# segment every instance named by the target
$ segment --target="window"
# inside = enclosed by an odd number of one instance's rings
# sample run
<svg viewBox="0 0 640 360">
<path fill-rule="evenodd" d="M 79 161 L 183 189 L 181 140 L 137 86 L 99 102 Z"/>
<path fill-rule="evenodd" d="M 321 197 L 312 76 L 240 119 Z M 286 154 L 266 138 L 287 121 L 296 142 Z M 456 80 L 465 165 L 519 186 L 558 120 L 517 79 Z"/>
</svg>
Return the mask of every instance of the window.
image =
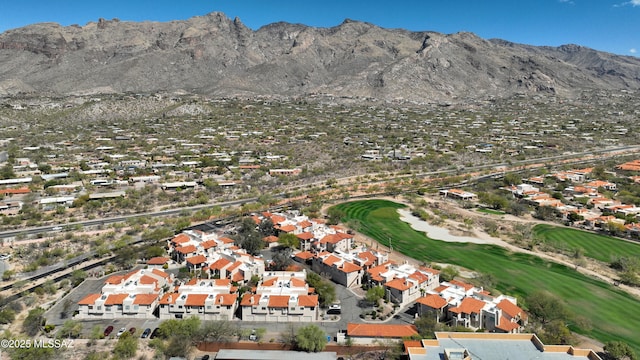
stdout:
<svg viewBox="0 0 640 360">
<path fill-rule="evenodd" d="M 213 307 L 210 305 L 208 305 L 207 308 L 209 310 Z"/>
<path fill-rule="evenodd" d="M 102 310 L 102 306 L 97 306 L 97 310 Z"/>
<path fill-rule="evenodd" d="M 130 306 L 128 304 L 125 308 L 126 310 L 130 310 Z"/>
<path fill-rule="evenodd" d="M 133 309 L 134 307 L 134 310 L 139 310 L 139 305 L 134 305 Z"/>
</svg>

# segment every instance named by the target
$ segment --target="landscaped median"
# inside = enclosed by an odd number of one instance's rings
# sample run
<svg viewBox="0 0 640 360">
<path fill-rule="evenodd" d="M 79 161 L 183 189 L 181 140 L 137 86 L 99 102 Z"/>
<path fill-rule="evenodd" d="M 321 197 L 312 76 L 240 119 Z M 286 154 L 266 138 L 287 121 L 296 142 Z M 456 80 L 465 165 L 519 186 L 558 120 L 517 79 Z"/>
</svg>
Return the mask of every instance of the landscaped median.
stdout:
<svg viewBox="0 0 640 360">
<path fill-rule="evenodd" d="M 385 200 L 366 200 L 339 204 L 335 206 L 344 213 L 343 222 L 356 226 L 358 231 L 375 239 L 385 246 L 392 242 L 393 249 L 420 261 L 455 264 L 481 273 L 493 275 L 497 281 L 496 288 L 504 293 L 524 298 L 540 290 L 545 290 L 562 299 L 570 310 L 578 317 L 586 318 L 592 327 L 570 324 L 572 330 L 604 342 L 612 340 L 621 340 L 632 346 L 636 352 L 640 352 L 640 304 L 639 300 L 611 285 L 583 275 L 571 268 L 544 260 L 536 256 L 520 253 L 514 253 L 498 246 L 466 243 L 451 243 L 430 239 L 422 233 L 414 230 L 406 223 L 400 220 L 397 210 L 405 205 Z"/>
</svg>

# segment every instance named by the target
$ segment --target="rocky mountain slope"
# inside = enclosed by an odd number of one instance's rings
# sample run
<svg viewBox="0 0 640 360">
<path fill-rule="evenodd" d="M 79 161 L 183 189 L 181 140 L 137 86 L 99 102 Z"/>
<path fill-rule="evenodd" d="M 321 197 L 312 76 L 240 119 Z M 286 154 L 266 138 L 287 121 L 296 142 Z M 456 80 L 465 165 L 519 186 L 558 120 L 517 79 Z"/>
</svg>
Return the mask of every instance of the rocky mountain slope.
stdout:
<svg viewBox="0 0 640 360">
<path fill-rule="evenodd" d="M 391 100 L 397 99 L 424 102 L 504 97 L 519 94 L 549 93 L 564 97 L 576 96 L 583 90 L 640 90 L 640 59 L 601 52 L 574 45 L 567 45 L 556 48 L 521 45 L 499 40 L 484 40 L 470 33 L 443 34 L 431 32 L 413 32 L 397 29 L 384 29 L 368 23 L 348 21 L 331 28 L 315 28 L 297 24 L 275 23 L 254 31 L 248 28 L 238 19 L 230 20 L 220 12 L 183 21 L 134 23 L 112 20 L 65 27 L 51 23 L 37 24 L 0 33 L 0 95 L 27 93 L 54 95 L 124 92 L 184 91 L 219 96 L 271 95 L 296 96 L 320 93 L 342 96 L 357 96 Z"/>
</svg>

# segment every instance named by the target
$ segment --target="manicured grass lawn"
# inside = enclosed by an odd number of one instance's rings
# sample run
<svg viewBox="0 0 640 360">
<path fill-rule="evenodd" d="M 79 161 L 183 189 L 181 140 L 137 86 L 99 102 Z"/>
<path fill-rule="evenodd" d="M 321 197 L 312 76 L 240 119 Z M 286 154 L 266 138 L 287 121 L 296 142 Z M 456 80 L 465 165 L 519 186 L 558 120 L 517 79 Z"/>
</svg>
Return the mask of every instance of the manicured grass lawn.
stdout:
<svg viewBox="0 0 640 360">
<path fill-rule="evenodd" d="M 584 316 L 591 320 L 594 329 L 573 329 L 604 342 L 611 340 L 622 340 L 631 345 L 636 351 L 640 353 L 640 301 L 611 285 L 585 276 L 565 266 L 545 261 L 538 257 L 519 253 L 513 253 L 494 245 L 451 243 L 430 239 L 423 233 L 415 231 L 407 224 L 399 220 L 397 209 L 405 206 L 390 201 L 380 200 L 367 200 L 344 203 L 336 206 L 346 214 L 343 221 L 356 220 L 362 225 L 357 230 L 377 240 L 387 246 L 391 237 L 394 249 L 419 261 L 451 263 L 473 270 L 493 275 L 498 282 L 497 289 L 507 294 L 524 297 L 540 289 L 546 290 L 562 298 L 573 313 Z"/>
<path fill-rule="evenodd" d="M 626 256 L 631 256 L 640 257 L 640 243 L 633 243 L 611 237 L 574 229 L 554 226 L 544 224 L 540 224 L 533 227 L 534 235 L 539 237 L 542 241 L 549 243 L 556 247 L 574 250 L 580 248 L 584 249 L 584 256 L 608 263 L 615 257 Z"/>
<path fill-rule="evenodd" d="M 478 208 L 477 211 L 480 212 L 493 215 L 504 215 L 505 213 L 506 212 L 489 209 L 483 208 Z"/>
</svg>

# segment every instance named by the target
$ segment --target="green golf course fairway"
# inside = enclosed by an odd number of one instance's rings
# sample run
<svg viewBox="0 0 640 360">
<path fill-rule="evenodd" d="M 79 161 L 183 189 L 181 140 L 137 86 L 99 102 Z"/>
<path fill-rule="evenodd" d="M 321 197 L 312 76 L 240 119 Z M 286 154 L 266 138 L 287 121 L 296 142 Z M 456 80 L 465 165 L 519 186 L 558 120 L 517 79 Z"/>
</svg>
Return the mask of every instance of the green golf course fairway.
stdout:
<svg viewBox="0 0 640 360">
<path fill-rule="evenodd" d="M 423 233 L 414 230 L 406 223 L 400 220 L 397 210 L 406 206 L 386 200 L 366 200 L 343 203 L 335 206 L 344 213 L 343 223 L 355 220 L 359 225 L 356 230 L 387 246 L 391 237 L 393 249 L 420 261 L 449 263 L 461 266 L 468 269 L 493 275 L 497 281 L 497 289 L 506 294 L 524 297 L 540 289 L 546 290 L 563 299 L 567 306 L 574 314 L 586 317 L 591 321 L 592 329 L 583 329 L 571 326 L 572 330 L 603 342 L 618 340 L 626 342 L 640 353 L 640 301 L 614 286 L 583 275 L 572 269 L 528 254 L 514 253 L 494 245 L 484 245 L 465 243 L 451 243 L 430 239 Z"/>
<path fill-rule="evenodd" d="M 608 263 L 615 257 L 630 256 L 640 257 L 640 243 L 634 243 L 606 236 L 573 229 L 554 226 L 544 224 L 540 224 L 533 227 L 534 235 L 543 241 L 558 247 L 570 250 L 575 250 L 581 248 L 584 250 L 584 256 Z"/>
</svg>

